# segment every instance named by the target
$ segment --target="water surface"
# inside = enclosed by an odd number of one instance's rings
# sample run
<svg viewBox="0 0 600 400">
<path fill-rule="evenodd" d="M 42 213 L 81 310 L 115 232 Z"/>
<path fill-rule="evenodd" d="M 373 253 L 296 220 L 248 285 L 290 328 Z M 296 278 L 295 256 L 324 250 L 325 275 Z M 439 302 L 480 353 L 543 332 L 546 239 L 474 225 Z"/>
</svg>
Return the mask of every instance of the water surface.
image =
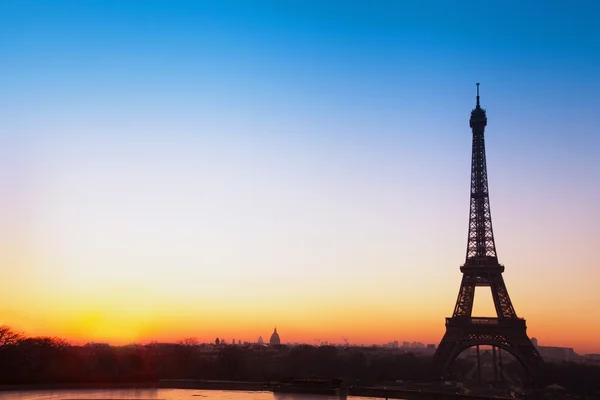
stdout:
<svg viewBox="0 0 600 400">
<path fill-rule="evenodd" d="M 293 394 L 274 394 L 270 392 L 253 392 L 183 389 L 116 389 L 96 390 L 78 389 L 76 390 L 68 390 L 10 391 L 0 392 L 0 400 L 339 400 L 338 396 L 334 397 L 319 395 Z M 359 398 L 349 396 L 347 400 L 370 400 L 367 398 Z"/>
</svg>

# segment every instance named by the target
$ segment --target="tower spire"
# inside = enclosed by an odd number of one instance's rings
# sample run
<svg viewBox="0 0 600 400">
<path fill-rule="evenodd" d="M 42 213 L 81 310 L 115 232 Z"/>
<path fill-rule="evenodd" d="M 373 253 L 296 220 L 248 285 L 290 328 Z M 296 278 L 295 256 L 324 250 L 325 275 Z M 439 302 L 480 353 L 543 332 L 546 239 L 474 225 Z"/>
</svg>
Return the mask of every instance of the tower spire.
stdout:
<svg viewBox="0 0 600 400">
<path fill-rule="evenodd" d="M 480 106 L 480 100 L 479 89 L 480 83 L 476 83 L 477 89 L 476 103 L 476 107 L 479 108 Z"/>
</svg>

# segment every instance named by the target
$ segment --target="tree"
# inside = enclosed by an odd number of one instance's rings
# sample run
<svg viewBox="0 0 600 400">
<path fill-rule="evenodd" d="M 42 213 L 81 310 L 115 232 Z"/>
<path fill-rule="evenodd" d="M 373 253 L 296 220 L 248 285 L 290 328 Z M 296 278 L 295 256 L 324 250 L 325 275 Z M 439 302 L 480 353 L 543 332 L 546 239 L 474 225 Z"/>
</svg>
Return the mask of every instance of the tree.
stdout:
<svg viewBox="0 0 600 400">
<path fill-rule="evenodd" d="M 20 352 L 30 378 L 36 380 L 41 377 L 46 378 L 50 376 L 54 376 L 55 372 L 60 369 L 58 367 L 69 345 L 67 341 L 61 338 L 45 337 L 22 338 L 18 343 L 17 347 Z"/>
<path fill-rule="evenodd" d="M 183 346 L 190 347 L 194 347 L 199 345 L 199 343 L 198 339 L 193 337 L 188 337 L 190 338 L 185 338 L 179 341 L 178 344 Z"/>
<path fill-rule="evenodd" d="M 23 335 L 15 331 L 11 328 L 7 326 L 0 326 L 0 350 L 4 349 L 7 346 L 14 345 L 18 343 L 23 337 Z"/>
<path fill-rule="evenodd" d="M 240 378 L 241 368 L 244 356 L 243 352 L 237 347 L 231 347 L 227 346 L 222 348 L 219 352 L 218 359 L 218 369 L 220 373 L 220 379 L 227 379 L 236 380 Z"/>
</svg>

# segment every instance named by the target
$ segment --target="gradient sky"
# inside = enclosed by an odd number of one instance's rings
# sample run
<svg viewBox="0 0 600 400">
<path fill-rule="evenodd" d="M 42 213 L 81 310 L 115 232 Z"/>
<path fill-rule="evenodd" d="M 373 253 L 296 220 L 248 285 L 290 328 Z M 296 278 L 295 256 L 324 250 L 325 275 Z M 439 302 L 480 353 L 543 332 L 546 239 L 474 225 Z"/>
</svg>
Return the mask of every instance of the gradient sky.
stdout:
<svg viewBox="0 0 600 400">
<path fill-rule="evenodd" d="M 4 276 L 0 298 L 0 322 L 33 335 L 58 335 L 74 341 L 108 341 L 112 343 L 152 340 L 175 340 L 186 337 L 256 340 L 277 326 L 284 342 L 322 340 L 372 343 L 402 340 L 438 343 L 444 331 L 444 317 L 451 315 L 459 288 L 466 247 L 469 198 L 471 137 L 468 120 L 475 101 L 475 82 L 481 82 L 482 105 L 489 112 L 486 139 L 492 213 L 499 259 L 506 267 L 505 279 L 518 315 L 527 318 L 528 332 L 543 344 L 574 347 L 577 352 L 600 352 L 600 263 L 595 251 L 600 245 L 600 39 L 600 5 L 595 1 L 293 1 L 52 1 L 0 0 L 0 264 Z M 489 315 L 492 311 L 489 291 L 476 298 L 475 315 Z"/>
</svg>

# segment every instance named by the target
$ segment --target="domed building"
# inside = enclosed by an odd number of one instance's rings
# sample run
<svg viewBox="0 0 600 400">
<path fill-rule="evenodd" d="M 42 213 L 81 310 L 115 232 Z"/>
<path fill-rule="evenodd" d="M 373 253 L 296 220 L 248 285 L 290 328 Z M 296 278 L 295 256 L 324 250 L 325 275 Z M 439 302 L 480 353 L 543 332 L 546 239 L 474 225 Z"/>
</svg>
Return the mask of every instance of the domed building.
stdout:
<svg viewBox="0 0 600 400">
<path fill-rule="evenodd" d="M 276 346 L 281 344 L 279 335 L 278 335 L 276 327 L 275 327 L 274 331 L 271 336 L 269 342 L 270 346 Z"/>
</svg>

